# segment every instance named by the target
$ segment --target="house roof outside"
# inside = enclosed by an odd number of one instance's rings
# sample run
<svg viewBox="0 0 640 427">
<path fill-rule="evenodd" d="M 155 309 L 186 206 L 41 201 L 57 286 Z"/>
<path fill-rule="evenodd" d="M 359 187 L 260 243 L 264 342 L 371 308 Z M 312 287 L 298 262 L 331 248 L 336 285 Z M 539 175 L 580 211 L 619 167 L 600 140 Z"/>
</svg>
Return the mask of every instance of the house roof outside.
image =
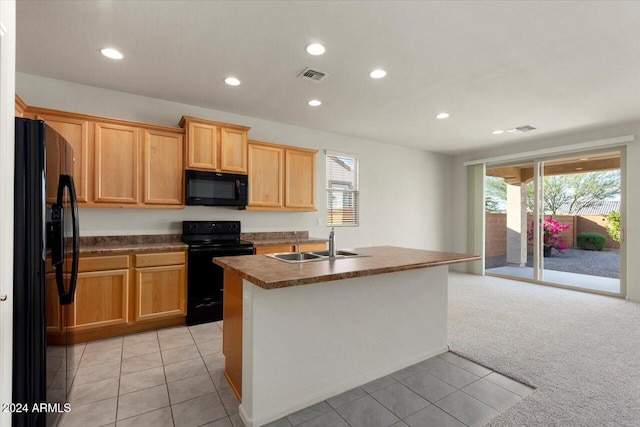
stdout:
<svg viewBox="0 0 640 427">
<path fill-rule="evenodd" d="M 619 200 L 605 200 L 593 206 L 580 209 L 580 210 L 571 214 L 576 215 L 606 215 L 613 211 L 620 211 L 620 207 L 621 203 Z M 571 207 L 567 204 L 561 206 L 558 210 L 558 212 L 569 212 Z"/>
</svg>

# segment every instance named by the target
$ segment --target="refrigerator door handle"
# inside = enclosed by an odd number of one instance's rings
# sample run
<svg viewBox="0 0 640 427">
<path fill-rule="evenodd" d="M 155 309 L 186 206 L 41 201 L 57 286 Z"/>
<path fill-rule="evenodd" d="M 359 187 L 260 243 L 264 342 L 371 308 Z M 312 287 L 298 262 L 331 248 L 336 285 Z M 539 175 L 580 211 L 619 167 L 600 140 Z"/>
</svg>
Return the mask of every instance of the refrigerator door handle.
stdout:
<svg viewBox="0 0 640 427">
<path fill-rule="evenodd" d="M 64 285 L 63 262 L 55 265 L 54 256 L 52 252 L 52 259 L 56 268 L 56 281 L 61 305 L 67 305 L 72 303 L 74 299 L 77 282 L 79 251 L 79 228 L 77 199 L 74 186 L 73 179 L 70 175 L 60 175 L 56 206 L 62 207 L 64 200 L 64 188 L 68 189 L 71 208 L 73 234 L 72 245 L 71 274 L 69 280 L 69 288 L 65 289 Z M 52 247 L 52 251 L 55 247 L 63 248 L 64 234 L 64 221 L 62 221 L 58 231 L 54 220 L 54 234 L 56 234 L 56 241 Z M 63 259 L 65 254 L 62 254 Z"/>
</svg>

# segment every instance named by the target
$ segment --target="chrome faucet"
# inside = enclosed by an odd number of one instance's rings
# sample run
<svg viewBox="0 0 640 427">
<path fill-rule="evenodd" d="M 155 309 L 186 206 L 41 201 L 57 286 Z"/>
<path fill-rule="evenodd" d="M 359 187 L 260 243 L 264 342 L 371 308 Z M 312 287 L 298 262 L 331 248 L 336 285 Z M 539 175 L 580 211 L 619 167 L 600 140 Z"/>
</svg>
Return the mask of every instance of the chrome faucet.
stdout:
<svg viewBox="0 0 640 427">
<path fill-rule="evenodd" d="M 297 260 L 300 261 L 302 260 L 302 256 L 301 254 L 299 240 L 297 231 L 294 231 L 293 234 L 295 238 L 296 242 Z"/>
<path fill-rule="evenodd" d="M 330 258 L 334 258 L 336 257 L 335 238 L 335 234 L 333 226 L 329 235 L 329 256 Z"/>
</svg>

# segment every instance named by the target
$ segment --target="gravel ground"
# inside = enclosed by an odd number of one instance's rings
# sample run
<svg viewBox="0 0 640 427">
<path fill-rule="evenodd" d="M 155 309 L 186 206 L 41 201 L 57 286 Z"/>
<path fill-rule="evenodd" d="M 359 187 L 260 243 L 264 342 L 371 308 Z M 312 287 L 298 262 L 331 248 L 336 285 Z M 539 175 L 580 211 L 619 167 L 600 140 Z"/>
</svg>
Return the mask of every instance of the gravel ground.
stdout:
<svg viewBox="0 0 640 427">
<path fill-rule="evenodd" d="M 554 249 L 551 257 L 544 257 L 544 265 L 545 269 L 577 273 L 614 278 L 619 278 L 620 264 L 619 249 L 604 249 L 601 251 L 590 251 L 573 248 L 569 248 L 560 253 Z M 530 268 L 533 266 L 533 256 L 529 253 L 527 264 Z"/>
</svg>

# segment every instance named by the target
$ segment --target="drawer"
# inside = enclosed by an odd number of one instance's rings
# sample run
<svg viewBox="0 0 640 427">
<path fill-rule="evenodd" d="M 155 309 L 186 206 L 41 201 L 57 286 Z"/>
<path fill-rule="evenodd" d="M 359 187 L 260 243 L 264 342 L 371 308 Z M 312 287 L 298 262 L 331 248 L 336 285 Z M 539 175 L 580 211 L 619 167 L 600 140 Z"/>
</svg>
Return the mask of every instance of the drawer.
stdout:
<svg viewBox="0 0 640 427">
<path fill-rule="evenodd" d="M 119 255 L 117 256 L 84 257 L 80 257 L 78 267 L 78 272 L 100 271 L 121 269 L 125 269 L 129 268 L 129 255 Z"/>
<path fill-rule="evenodd" d="M 186 256 L 186 252 L 168 252 L 164 253 L 135 254 L 135 267 L 146 267 L 172 265 L 185 264 Z"/>
</svg>

